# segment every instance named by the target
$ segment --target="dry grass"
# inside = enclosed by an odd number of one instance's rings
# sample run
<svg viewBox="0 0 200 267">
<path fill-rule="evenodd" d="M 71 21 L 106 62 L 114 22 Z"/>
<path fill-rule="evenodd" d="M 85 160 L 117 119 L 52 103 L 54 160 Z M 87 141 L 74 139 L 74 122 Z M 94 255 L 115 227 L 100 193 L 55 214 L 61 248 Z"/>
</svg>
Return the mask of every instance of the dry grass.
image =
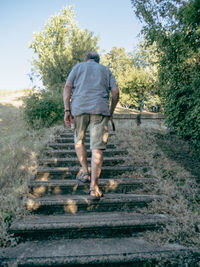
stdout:
<svg viewBox="0 0 200 267">
<path fill-rule="evenodd" d="M 200 161 L 195 153 L 186 142 L 180 140 L 178 137 L 167 132 L 157 130 L 145 130 L 139 127 L 135 129 L 116 132 L 119 139 L 120 147 L 128 147 L 129 154 L 125 164 L 137 166 L 136 171 L 130 175 L 133 177 L 154 177 L 156 183 L 145 190 L 153 194 L 160 194 L 164 196 L 163 200 L 158 203 L 155 201 L 145 210 L 141 210 L 141 212 L 167 214 L 175 219 L 160 232 L 150 233 L 146 236 L 149 240 L 156 241 L 160 243 L 173 242 L 196 247 L 200 246 L 199 231 L 200 222 L 199 217 L 199 189 L 196 181 L 200 181 Z M 5 96 L 4 101 L 1 97 L 0 106 L 0 170 L 0 225 L 1 229 L 0 236 L 0 246 L 14 245 L 16 241 L 12 236 L 8 235 L 7 228 L 13 219 L 26 215 L 27 212 L 22 204 L 22 198 L 27 191 L 27 186 L 37 165 L 37 157 L 44 147 L 46 142 L 53 137 L 53 134 L 62 127 L 53 127 L 49 129 L 42 129 L 38 131 L 31 131 L 27 129 L 21 117 L 21 102 L 20 96 L 13 95 L 13 97 L 9 96 L 10 100 Z M 115 141 L 117 137 L 113 137 Z"/>
<path fill-rule="evenodd" d="M 159 194 L 163 195 L 163 200 L 159 201 L 154 201 L 146 210 L 142 210 L 141 212 L 150 213 L 158 213 L 168 215 L 173 218 L 172 222 L 168 224 L 166 228 L 163 228 L 161 232 L 149 232 L 146 236 L 148 240 L 160 243 L 174 242 L 199 249 L 200 243 L 200 235 L 199 231 L 200 219 L 199 203 L 200 201 L 199 194 L 200 168 L 200 163 L 199 156 L 190 147 L 187 142 L 181 140 L 176 136 L 166 131 L 142 129 L 140 127 L 129 131 L 121 131 L 118 134 L 119 142 L 121 147 L 128 147 L 129 154 L 128 157 L 128 164 L 137 166 L 138 163 L 149 166 L 142 172 L 140 168 L 133 175 L 133 177 L 138 176 L 142 177 L 149 176 L 154 177 L 155 184 L 148 187 L 148 192 L 154 194 Z"/>
<path fill-rule="evenodd" d="M 30 179 L 33 175 L 35 169 L 37 165 L 37 156 L 42 150 L 46 142 L 52 136 L 51 134 L 55 129 L 55 127 L 50 129 L 44 129 L 37 131 L 32 131 L 27 129 L 25 124 L 21 117 L 21 98 L 24 94 L 24 91 L 6 95 L 0 99 L 0 159 L 1 157 L 0 166 L 0 229 L 1 227 L 0 236 L 0 246 L 14 245 L 17 241 L 7 233 L 7 229 L 13 219 L 25 215 L 27 212 L 22 204 L 22 197 L 27 191 L 27 186 Z"/>
<path fill-rule="evenodd" d="M 14 90 L 0 90 L 0 97 L 2 98 L 0 102 L 2 103 L 2 100 L 6 100 L 4 99 L 7 98 L 11 96 L 12 100 L 14 95 L 14 97 L 17 97 L 19 94 L 22 95 L 26 94 L 32 91 L 32 89 L 28 88 L 24 89 Z"/>
</svg>

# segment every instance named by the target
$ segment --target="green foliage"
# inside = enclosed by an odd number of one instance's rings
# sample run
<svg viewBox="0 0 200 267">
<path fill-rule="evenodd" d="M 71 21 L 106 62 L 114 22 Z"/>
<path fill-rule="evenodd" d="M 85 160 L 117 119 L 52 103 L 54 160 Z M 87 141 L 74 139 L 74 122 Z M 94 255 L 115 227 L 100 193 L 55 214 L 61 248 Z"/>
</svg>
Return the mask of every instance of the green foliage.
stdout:
<svg viewBox="0 0 200 267">
<path fill-rule="evenodd" d="M 159 78 L 159 85 L 164 105 L 167 122 L 169 126 L 174 129 L 179 135 L 193 143 L 196 148 L 200 149 L 200 100 L 200 66 L 199 62 L 200 54 L 199 44 L 200 36 L 200 2 L 196 0 L 181 1 L 177 0 L 153 0 L 144 1 L 140 0 L 132 0 L 136 13 L 141 20 L 145 22 L 143 30 L 144 35 L 149 44 L 156 41 L 159 56 L 158 60 L 159 64 L 158 74 Z"/>
<path fill-rule="evenodd" d="M 133 108 L 139 109 L 143 107 L 150 110 L 154 108 L 155 109 L 160 107 L 160 100 L 157 94 L 156 79 L 157 81 L 157 70 L 155 64 L 154 66 L 152 58 L 156 58 L 150 50 L 145 49 L 145 45 L 141 44 L 136 53 L 133 55 L 130 53 L 126 53 L 125 49 L 121 48 L 113 47 L 111 51 L 104 55 L 103 62 L 105 65 L 109 67 L 116 78 L 118 84 L 121 91 L 120 96 L 120 101 L 121 105 Z M 151 60 L 149 59 L 151 54 Z"/>
<path fill-rule="evenodd" d="M 45 87 L 45 90 L 41 92 L 35 92 L 24 99 L 24 117 L 29 126 L 34 128 L 38 128 L 51 125 L 57 121 L 63 118 L 64 112 L 63 102 L 61 94 L 68 75 L 74 65 L 84 60 L 86 52 L 91 51 L 98 51 L 97 43 L 99 39 L 86 29 L 82 30 L 79 28 L 74 20 L 74 12 L 72 6 L 66 7 L 58 14 L 51 17 L 48 21 L 43 30 L 34 34 L 34 39 L 30 45 L 36 55 L 33 61 L 33 68 L 31 76 L 31 80 L 35 77 L 40 77 Z"/>
<path fill-rule="evenodd" d="M 53 94 L 47 91 L 43 91 L 39 92 L 35 92 L 25 97 L 24 98 L 24 113 L 23 111 L 24 118 L 28 125 L 35 129 L 37 128 L 48 127 L 50 126 L 59 120 L 63 119 L 63 115 L 64 107 L 61 95 L 55 94 Z"/>
<path fill-rule="evenodd" d="M 86 29 L 82 30 L 79 28 L 74 20 L 74 12 L 72 6 L 63 8 L 63 9 L 60 13 L 51 17 L 50 18 L 44 28 L 44 30 L 36 33 L 34 33 L 34 39 L 30 45 L 36 55 L 33 61 L 33 77 L 37 75 L 41 77 L 43 84 L 46 88 L 50 90 L 54 90 L 58 91 L 58 88 L 62 89 L 68 75 L 74 65 L 79 62 L 83 60 L 86 52 L 93 50 L 98 51 L 97 43 L 99 39 Z"/>
</svg>

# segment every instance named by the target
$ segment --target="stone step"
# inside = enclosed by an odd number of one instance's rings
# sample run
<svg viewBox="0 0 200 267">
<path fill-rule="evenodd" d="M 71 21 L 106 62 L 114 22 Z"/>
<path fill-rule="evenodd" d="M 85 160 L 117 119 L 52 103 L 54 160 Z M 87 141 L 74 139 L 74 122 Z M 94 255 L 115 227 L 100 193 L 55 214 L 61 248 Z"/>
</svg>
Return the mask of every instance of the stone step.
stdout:
<svg viewBox="0 0 200 267">
<path fill-rule="evenodd" d="M 74 149 L 73 150 L 67 149 L 55 149 L 57 150 L 51 149 L 47 149 L 49 150 L 44 150 L 44 154 L 49 155 L 47 156 L 60 157 L 67 157 L 65 156 L 75 157 L 76 155 L 76 153 Z M 105 149 L 107 150 L 103 151 L 103 156 L 106 157 L 111 157 L 119 155 L 126 155 L 129 153 L 126 150 L 122 149 Z M 87 152 L 87 156 L 90 157 L 91 157 L 91 152 L 88 148 Z"/>
<path fill-rule="evenodd" d="M 162 226 L 166 225 L 169 220 L 165 215 L 143 215 L 138 213 L 126 212 L 104 212 L 98 213 L 94 212 L 89 214 L 63 215 L 40 215 L 27 217 L 13 222 L 9 230 L 10 233 L 16 236 L 20 236 L 23 240 L 28 238 L 31 239 L 43 240 L 51 238 L 92 238 L 103 237 L 101 238 L 109 237 L 132 236 L 148 230 L 157 230 Z"/>
<path fill-rule="evenodd" d="M 39 165 L 47 166 L 52 167 L 65 167 L 80 166 L 80 163 L 77 157 L 73 158 L 42 158 L 38 160 Z M 123 164 L 125 162 L 125 158 L 119 157 L 111 157 L 113 158 L 104 157 L 103 164 L 103 166 L 114 166 L 119 164 Z M 91 162 L 91 158 L 88 158 L 88 162 Z"/>
<path fill-rule="evenodd" d="M 56 149 L 70 149 L 70 150 L 74 148 L 74 143 L 61 143 L 51 142 L 53 143 L 49 143 L 48 142 L 47 147 L 50 147 Z M 116 147 L 116 144 L 113 144 L 109 143 L 108 145 L 107 143 L 107 148 L 112 149 Z M 85 143 L 86 149 L 89 149 L 90 147 L 89 143 Z"/>
<path fill-rule="evenodd" d="M 70 167 L 72 168 L 66 167 L 50 167 L 46 168 L 38 168 L 35 177 L 36 180 L 41 180 L 60 179 L 75 179 L 78 172 L 79 172 L 80 168 L 76 167 Z M 147 165 L 147 167 L 127 166 L 103 166 L 102 169 L 101 173 L 100 178 L 112 178 L 123 174 L 127 172 L 135 172 L 140 169 L 145 171 L 143 172 L 147 172 L 149 168 Z"/>
<path fill-rule="evenodd" d="M 198 267 L 198 254 L 194 253 L 190 250 L 180 245 L 174 244 L 161 245 L 150 243 L 141 238 L 131 237 L 118 238 L 112 237 L 114 238 L 90 238 L 50 240 L 33 241 L 29 241 L 16 245 L 18 246 L 1 249 L 0 254 L 0 262 L 2 266 L 17 266 L 24 267 L 55 266 L 59 267 L 70 266 L 111 267 L 147 266 L 154 266 L 162 260 L 164 261 L 163 266 L 169 266 L 170 259 L 173 259 L 180 263 L 175 266 L 185 266 Z M 192 265 L 187 265 L 188 261 Z"/>
<path fill-rule="evenodd" d="M 29 193 L 37 197 L 46 195 L 50 195 L 73 194 L 89 194 L 89 184 L 82 184 L 84 183 L 76 182 L 78 181 L 74 179 L 72 180 L 62 180 L 40 181 L 36 181 L 32 180 L 29 185 Z M 136 179 L 130 178 L 112 179 L 108 179 L 104 178 L 106 179 L 99 179 L 99 186 L 102 191 L 106 193 L 110 192 L 121 193 L 133 192 L 134 190 L 141 189 L 145 189 L 145 185 L 148 184 L 153 184 L 154 180 L 150 178 L 141 178 L 143 179 L 135 178 Z"/>
<path fill-rule="evenodd" d="M 88 195 L 69 195 L 47 196 L 35 198 L 28 198 L 24 200 L 24 204 L 28 210 L 38 214 L 42 213 L 43 214 L 61 214 L 70 213 L 75 214 L 81 212 L 101 212 L 106 211 L 104 212 L 113 211 L 131 211 L 135 208 L 141 207 L 139 208 L 145 207 L 154 200 L 158 200 L 162 197 L 157 195 L 127 194 L 118 194 L 114 193 L 114 194 L 109 193 L 104 195 L 104 197 L 99 200 L 94 200 Z"/>
</svg>

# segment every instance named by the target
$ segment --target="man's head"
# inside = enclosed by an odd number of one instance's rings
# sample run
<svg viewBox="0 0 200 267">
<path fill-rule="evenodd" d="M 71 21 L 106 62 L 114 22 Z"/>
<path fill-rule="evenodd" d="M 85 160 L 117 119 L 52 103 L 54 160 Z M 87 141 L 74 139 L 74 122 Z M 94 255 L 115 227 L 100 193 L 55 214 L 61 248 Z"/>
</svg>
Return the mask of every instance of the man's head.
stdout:
<svg viewBox="0 0 200 267">
<path fill-rule="evenodd" d="M 85 61 L 89 61 L 87 60 L 92 59 L 96 62 L 99 63 L 100 59 L 99 55 L 97 55 L 99 54 L 93 51 L 90 52 L 88 52 L 85 57 Z"/>
</svg>

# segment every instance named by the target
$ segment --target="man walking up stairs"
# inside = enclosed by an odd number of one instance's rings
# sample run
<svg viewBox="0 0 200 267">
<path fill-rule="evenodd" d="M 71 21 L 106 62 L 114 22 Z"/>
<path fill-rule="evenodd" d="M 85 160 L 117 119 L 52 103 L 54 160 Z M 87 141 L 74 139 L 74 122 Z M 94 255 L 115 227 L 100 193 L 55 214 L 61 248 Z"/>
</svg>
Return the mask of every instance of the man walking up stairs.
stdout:
<svg viewBox="0 0 200 267">
<path fill-rule="evenodd" d="M 67 126 L 71 128 L 71 123 L 74 122 L 74 139 L 77 156 L 82 167 L 76 178 L 84 183 L 90 182 L 90 196 L 94 199 L 102 198 L 103 194 L 100 190 L 98 184 L 98 179 L 100 175 L 103 159 L 103 150 L 105 150 L 108 138 L 108 121 L 111 119 L 119 98 L 119 91 L 114 77 L 109 69 L 99 63 L 99 55 L 95 52 L 88 52 L 85 58 L 85 61 L 74 66 L 68 77 L 64 90 L 63 99 L 64 97 L 65 115 L 64 120 Z M 91 178 L 88 169 L 87 154 L 84 143 L 85 133 L 89 125 L 90 129 L 90 148 L 92 152 L 91 165 Z M 112 96 L 111 108 L 109 110 L 109 95 L 111 90 Z M 73 87 L 73 92 L 71 97 L 71 91 Z"/>
</svg>

